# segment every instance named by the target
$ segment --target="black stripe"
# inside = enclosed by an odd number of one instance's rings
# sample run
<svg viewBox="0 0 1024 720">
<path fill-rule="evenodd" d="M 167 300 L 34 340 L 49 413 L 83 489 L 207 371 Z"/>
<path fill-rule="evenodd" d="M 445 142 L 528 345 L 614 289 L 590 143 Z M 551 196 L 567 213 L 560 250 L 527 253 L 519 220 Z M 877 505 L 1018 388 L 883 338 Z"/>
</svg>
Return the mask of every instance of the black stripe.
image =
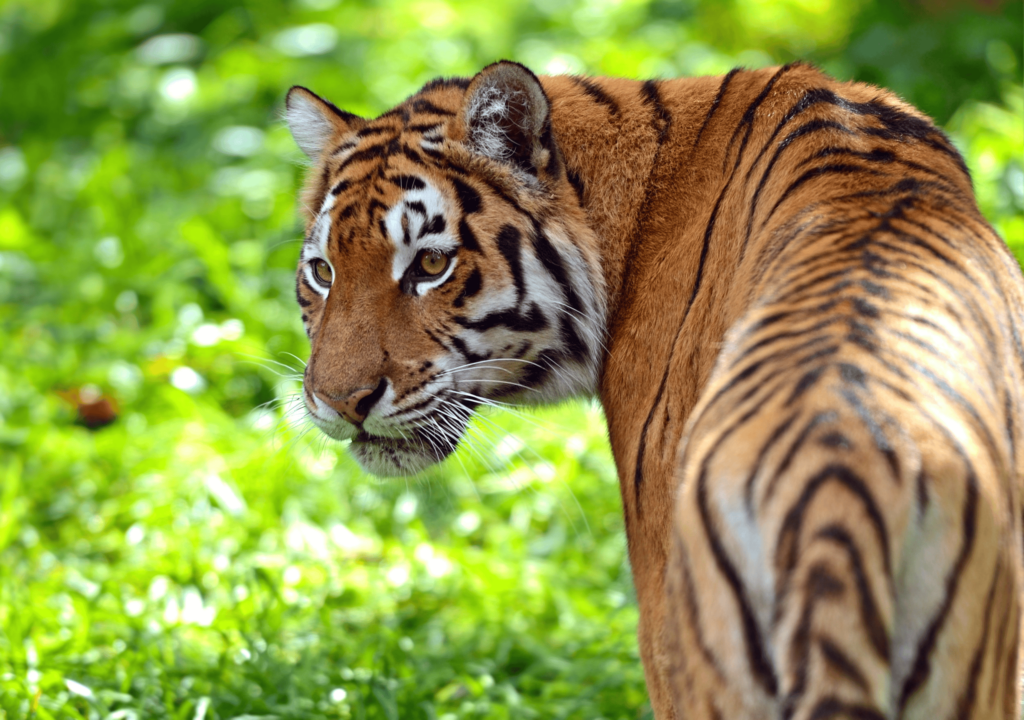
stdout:
<svg viewBox="0 0 1024 720">
<path fill-rule="evenodd" d="M 772 208 L 762 223 L 763 228 L 785 200 L 798 188 L 810 180 L 826 175 L 834 174 L 845 175 L 860 173 L 878 176 L 880 172 L 861 166 L 842 163 L 837 163 L 814 168 L 804 172 L 799 178 L 789 185 L 785 191 Z"/>
<path fill-rule="evenodd" d="M 576 324 L 584 312 L 582 303 L 572 283 L 560 255 L 547 238 L 542 229 L 538 225 L 532 237 L 535 254 L 547 271 L 561 288 L 571 312 L 561 313 L 560 336 L 570 357 L 581 362 L 585 360 L 588 354 L 586 345 L 580 337 Z"/>
<path fill-rule="evenodd" d="M 836 524 L 829 524 L 815 533 L 815 538 L 833 542 L 841 546 L 846 552 L 858 593 L 862 625 L 877 655 L 888 663 L 890 656 L 889 640 L 884 621 L 876 603 L 865 571 L 861 553 L 854 540 L 846 529 Z"/>
<path fill-rule="evenodd" d="M 536 303 L 531 303 L 525 312 L 514 309 L 509 309 L 490 313 L 477 320 L 471 320 L 462 316 L 454 316 L 453 320 L 461 326 L 476 331 L 483 332 L 498 327 L 504 327 L 517 332 L 538 332 L 546 329 L 549 325 L 548 321 Z"/>
<path fill-rule="evenodd" d="M 797 353 L 833 339 L 827 335 L 810 336 L 810 338 L 794 346 L 785 348 L 752 361 L 737 372 L 736 369 L 741 362 L 746 362 L 752 360 L 747 353 L 740 354 L 736 364 L 729 369 L 732 373 L 727 382 L 718 389 L 715 394 L 705 407 L 709 408 L 718 402 L 721 398 L 740 384 L 751 377 L 759 370 L 777 360 L 782 360 L 792 367 L 797 367 L 822 356 L 834 354 L 839 348 L 833 344 L 824 349 L 803 357 L 796 357 Z"/>
<path fill-rule="evenodd" d="M 406 129 L 409 131 L 424 134 L 442 127 L 442 123 L 416 123 L 409 125 Z"/>
<path fill-rule="evenodd" d="M 444 116 L 455 116 L 455 112 L 442 108 L 423 98 L 418 98 L 412 101 L 412 111 L 419 113 L 429 113 Z"/>
<path fill-rule="evenodd" d="M 681 325 L 684 324 L 687 317 L 700 289 L 706 260 L 709 251 L 710 241 L 716 222 L 719 210 L 729 186 L 727 182 L 718 198 L 712 212 L 705 230 L 701 252 L 691 296 L 688 302 Z"/>
<path fill-rule="evenodd" d="M 503 187 L 476 172 L 472 172 L 454 162 L 450 158 L 444 160 L 444 168 L 467 178 L 472 178 L 475 182 L 484 184 L 491 192 L 508 205 L 518 214 L 530 215 L 519 204 Z"/>
<path fill-rule="evenodd" d="M 882 514 L 865 481 L 851 469 L 842 464 L 831 463 L 807 480 L 800 497 L 788 511 L 779 531 L 776 543 L 776 565 L 782 568 L 777 580 L 777 586 L 786 587 L 798 560 L 800 537 L 805 514 L 815 496 L 829 481 L 836 481 L 861 501 L 870 524 L 874 530 L 882 550 L 881 557 L 884 565 L 885 577 L 891 581 L 891 563 L 888 531 Z M 873 643 L 884 659 L 888 660 L 889 639 L 886 632 L 883 643 Z"/>
<path fill-rule="evenodd" d="M 735 68 L 725 75 L 719 87 L 719 89 L 701 126 L 694 142 L 695 147 L 699 144 L 703 134 L 719 106 L 729 85 L 732 80 L 741 70 L 741 68 Z"/>
<path fill-rule="evenodd" d="M 790 395 L 786 401 L 785 406 L 789 407 L 805 393 L 813 387 L 823 375 L 828 367 L 824 366 L 819 366 L 804 373 L 795 384 Z"/>
<path fill-rule="evenodd" d="M 683 590 L 686 597 L 685 608 L 688 618 L 688 626 L 693 632 L 696 637 L 696 643 L 707 664 L 713 669 L 720 680 L 725 682 L 725 674 L 718 659 L 708 645 L 702 630 L 700 609 L 690 566 L 689 556 L 684 545 L 679 538 L 678 534 L 674 534 L 674 541 L 681 571 Z"/>
<path fill-rule="evenodd" d="M 774 494 L 775 489 L 782 476 L 789 468 L 799 451 L 815 429 L 825 423 L 835 422 L 838 417 L 835 411 L 829 410 L 817 413 L 810 419 L 790 445 L 773 474 L 769 479 L 762 494 L 761 505 L 763 506 L 769 502 Z"/>
<path fill-rule="evenodd" d="M 902 713 L 912 695 L 924 685 L 931 673 L 931 655 L 938 641 L 938 636 L 952 608 L 958 586 L 974 545 L 976 532 L 978 495 L 977 479 L 970 468 L 966 478 L 962 522 L 963 543 L 953 567 L 946 578 L 944 600 L 939 610 L 929 624 L 918 646 L 910 673 L 905 680 L 899 695 L 898 714 Z M 965 464 L 969 461 L 957 443 L 958 452 Z"/>
<path fill-rule="evenodd" d="M 727 164 L 731 149 L 739 134 L 745 127 L 746 131 L 740 145 L 733 169 L 738 168 L 753 128 L 753 121 L 757 110 L 768 96 L 777 81 L 781 76 L 799 65 L 795 63 L 791 63 L 780 68 L 768 81 L 756 98 L 748 106 L 743 115 L 741 121 L 734 131 L 725 151 L 724 161 Z"/>
<path fill-rule="evenodd" d="M 711 409 L 741 383 L 753 376 L 756 372 L 767 364 L 782 359 L 791 367 L 799 367 L 804 364 L 835 354 L 840 348 L 836 345 L 830 345 L 812 352 L 802 357 L 792 357 L 798 352 L 809 349 L 831 339 L 827 336 L 818 336 L 797 345 L 759 359 L 731 378 L 727 384 L 717 390 L 715 394 L 703 407 L 699 416 L 688 420 L 692 426 L 696 426 Z M 784 378 L 777 387 L 781 388 L 788 380 Z M 743 401 L 752 395 L 749 391 L 743 398 Z M 741 355 L 740 360 L 747 360 L 746 355 Z"/>
<path fill-rule="evenodd" d="M 811 121 L 795 130 L 780 142 L 773 156 L 762 175 L 751 201 L 748 217 L 747 229 L 743 247 L 741 253 L 745 252 L 746 247 L 749 242 L 752 230 L 752 226 L 760 196 L 774 167 L 784 151 L 795 140 L 822 130 L 835 129 L 845 132 L 850 133 L 848 129 L 840 123 L 833 121 L 819 120 Z M 753 165 L 748 173 L 748 179 L 753 169 Z"/>
<path fill-rule="evenodd" d="M 747 177 L 748 181 L 770 147 L 783 128 L 787 125 L 796 117 L 815 105 L 824 102 L 834 102 L 836 96 L 832 91 L 822 88 L 813 88 L 806 91 L 802 97 L 795 103 L 777 125 L 748 170 Z"/>
<path fill-rule="evenodd" d="M 548 161 L 545 167 L 545 171 L 552 180 L 557 180 L 559 175 L 559 171 L 562 165 L 559 151 L 554 139 L 550 118 L 549 116 L 545 121 L 539 138 L 539 142 L 542 148 L 548 150 Z"/>
<path fill-rule="evenodd" d="M 567 355 L 578 362 L 584 362 L 588 356 L 588 347 L 581 337 L 573 318 L 562 315 L 560 318 L 560 328 L 559 337 Z"/>
<path fill-rule="evenodd" d="M 814 608 L 818 601 L 840 595 L 845 591 L 845 584 L 833 574 L 826 564 L 819 562 L 811 566 L 804 581 L 805 596 L 799 620 L 790 639 L 787 651 L 789 667 L 793 668 L 795 677 L 791 689 L 783 699 L 781 710 L 781 720 L 790 720 L 800 708 L 800 701 L 806 691 L 809 653 L 811 649 L 811 626 Z"/>
<path fill-rule="evenodd" d="M 356 140 L 348 140 L 338 145 L 332 152 L 330 156 L 332 158 L 337 155 L 341 153 L 354 148 L 358 146 L 359 142 Z"/>
<path fill-rule="evenodd" d="M 479 268 L 474 268 L 466 280 L 460 293 L 453 302 L 453 307 L 462 307 L 466 299 L 473 297 L 479 292 L 482 286 L 482 277 Z"/>
<path fill-rule="evenodd" d="M 848 387 L 844 387 L 840 391 L 841 395 L 854 410 L 869 431 L 876 448 L 886 459 L 896 481 L 901 481 L 901 473 L 899 455 L 888 440 L 884 427 L 875 418 L 871 409 L 866 406 L 857 393 Z M 858 381 L 852 379 L 852 383 L 863 385 L 863 372 L 851 365 L 844 364 L 845 368 L 852 368 L 861 374 Z M 850 372 L 840 372 L 845 381 L 851 382 Z M 893 418 L 885 416 L 884 420 L 890 424 L 894 424 Z"/>
<path fill-rule="evenodd" d="M 704 531 L 712 552 L 717 568 L 729 585 L 740 613 L 748 663 L 757 681 L 764 689 L 769 696 L 775 696 L 778 690 L 778 683 L 773 666 L 766 653 L 758 625 L 745 592 L 745 587 L 713 527 L 707 497 L 708 472 L 705 463 L 697 482 L 697 502 Z M 723 434 L 716 443 L 710 454 L 714 453 L 727 434 Z"/>
<path fill-rule="evenodd" d="M 645 104 L 653 105 L 652 127 L 658 134 L 655 150 L 646 182 L 643 198 L 640 204 L 633 236 L 629 244 L 630 249 L 624 263 L 623 277 L 630 277 L 635 259 L 643 244 L 643 240 L 648 234 L 647 225 L 651 217 L 657 215 L 651 211 L 658 190 L 666 188 L 666 183 L 670 184 L 664 168 L 660 168 L 661 152 L 672 126 L 672 117 L 661 101 L 659 85 L 656 81 L 646 81 L 642 87 L 642 93 Z M 659 179 L 659 174 L 665 177 Z"/>
<path fill-rule="evenodd" d="M 846 702 L 834 697 L 830 697 L 819 700 L 805 720 L 887 720 L 886 715 L 874 707 Z"/>
<path fill-rule="evenodd" d="M 618 115 L 620 111 L 617 103 L 602 89 L 593 80 L 580 76 L 570 76 L 570 79 L 583 89 L 586 94 L 599 103 L 606 106 L 609 111 L 612 115 Z"/>
<path fill-rule="evenodd" d="M 965 688 L 956 704 L 957 709 L 956 718 L 971 718 L 982 668 L 987 653 L 988 641 L 991 635 L 991 626 L 995 619 L 992 612 L 997 586 L 1001 576 L 1002 566 L 997 560 L 994 576 L 988 592 L 984 614 L 980 617 L 984 618 L 984 628 L 968 672 L 968 679 Z M 999 634 L 1006 629 L 1004 625 L 995 632 Z"/>
<path fill-rule="evenodd" d="M 490 359 L 491 353 L 477 354 L 471 351 L 465 343 L 457 335 L 452 335 L 450 340 L 454 349 L 464 356 L 468 362 L 480 362 Z M 432 338 L 449 352 L 450 350 L 437 340 Z"/>
<path fill-rule="evenodd" d="M 751 468 L 744 486 L 745 503 L 749 514 L 753 518 L 753 490 L 755 480 L 768 453 L 791 426 L 801 412 L 797 411 L 792 414 L 779 425 L 775 429 L 761 448 Z"/>
<path fill-rule="evenodd" d="M 420 94 L 441 89 L 454 88 L 465 90 L 469 87 L 471 80 L 467 78 L 458 76 L 447 78 L 436 78 L 428 82 L 416 94 Z"/>
<path fill-rule="evenodd" d="M 356 202 L 345 207 L 338 213 L 336 219 L 335 217 L 336 222 L 342 222 L 353 216 L 358 208 L 358 204 Z"/>
<path fill-rule="evenodd" d="M 506 261 L 516 289 L 516 306 L 521 303 L 525 293 L 525 284 L 521 259 L 521 232 L 514 226 L 507 224 L 502 226 L 495 238 L 495 245 Z"/>
<path fill-rule="evenodd" d="M 961 196 L 959 189 L 945 181 L 945 175 L 934 169 L 918 163 L 899 157 L 896 153 L 880 148 L 876 148 L 867 152 L 859 151 L 846 147 L 825 147 L 800 162 L 797 167 L 804 165 L 818 159 L 839 155 L 849 155 L 873 162 L 894 163 L 910 168 L 919 172 L 933 176 L 934 180 L 924 181 L 916 181 L 926 185 L 940 189 L 953 196 Z"/>
<path fill-rule="evenodd" d="M 350 165 L 360 162 L 385 157 L 387 153 L 388 144 L 377 144 L 354 152 L 343 160 L 334 171 L 334 174 L 339 174 Z"/>
<path fill-rule="evenodd" d="M 462 248 L 468 251 L 481 252 L 481 249 L 475 235 L 464 217 L 459 221 L 459 237 Z"/>
<path fill-rule="evenodd" d="M 656 410 L 660 404 L 666 387 L 674 352 L 674 340 L 673 348 L 670 353 L 667 365 L 653 403 L 642 427 L 637 453 L 634 474 L 634 490 L 636 514 L 639 515 L 641 511 L 641 490 L 643 482 L 643 463 L 646 450 L 647 435 Z M 676 338 L 678 340 L 678 331 Z"/>
<path fill-rule="evenodd" d="M 827 665 L 831 666 L 835 671 L 850 680 L 864 692 L 869 694 L 870 690 L 867 680 L 854 663 L 842 650 L 829 639 L 822 637 L 817 637 L 817 643 Z"/>
<path fill-rule="evenodd" d="M 446 228 L 446 223 L 442 215 L 435 215 L 426 223 L 422 226 L 418 234 L 418 239 L 430 234 L 440 234 L 444 232 Z"/>
<path fill-rule="evenodd" d="M 537 227 L 532 237 L 533 244 L 535 253 L 540 262 L 561 288 L 568 304 L 571 309 L 579 313 L 583 311 L 582 303 L 570 279 L 569 274 L 565 267 L 561 256 L 548 239 L 541 228 Z"/>
<path fill-rule="evenodd" d="M 984 420 L 973 404 L 947 382 L 931 370 L 910 357 L 886 348 L 885 352 L 893 356 L 904 365 L 908 365 L 914 370 L 927 379 L 947 398 L 964 410 L 975 422 L 979 429 L 988 450 L 992 453 L 992 457 L 1000 457 L 1000 448 L 992 434 L 990 426 Z"/>
<path fill-rule="evenodd" d="M 798 338 L 802 336 L 811 335 L 825 329 L 834 323 L 835 319 L 826 319 L 809 327 L 779 332 L 760 339 L 752 345 L 745 347 L 742 354 L 736 360 L 731 367 L 735 367 L 741 361 L 751 356 L 760 349 L 786 339 Z M 764 327 L 768 324 L 761 324 L 759 329 Z M 789 318 L 788 313 L 784 317 Z"/>
<path fill-rule="evenodd" d="M 960 241 L 952 241 L 934 229 L 924 224 L 906 216 L 901 212 L 895 219 L 908 224 L 929 235 L 936 238 L 948 247 L 963 254 L 965 249 L 974 249 Z M 968 266 L 954 264 L 963 276 L 978 292 L 987 302 L 992 303 L 992 298 L 984 284 L 980 283 L 968 270 Z M 984 255 L 976 252 L 971 252 L 970 256 L 964 259 L 971 264 L 971 260 L 975 260 L 979 264 L 983 265 L 991 279 L 998 282 L 998 274 L 990 265 Z M 1000 293 L 997 297 L 1003 300 L 1003 307 L 1010 310 L 1005 298 Z M 951 264 L 955 261 L 947 261 L 947 264 Z M 906 233 L 914 237 L 918 236 Z M 918 238 L 923 242 L 923 238 Z"/>
<path fill-rule="evenodd" d="M 432 158 L 437 161 L 441 162 L 445 160 L 445 154 L 439 150 L 433 148 L 429 148 L 421 147 L 420 150 L 422 153 Z"/>
<path fill-rule="evenodd" d="M 367 206 L 367 216 L 372 221 L 377 216 L 377 212 L 380 211 L 385 214 L 390 208 L 378 199 L 379 198 L 373 197 L 369 202 Z M 383 218 L 381 218 L 381 222 L 383 222 Z M 388 237 L 385 232 L 385 237 Z"/>
<path fill-rule="evenodd" d="M 312 301 L 308 300 L 302 296 L 299 290 L 299 286 L 297 283 L 296 288 L 296 298 L 299 305 L 304 308 L 310 307 L 313 303 Z"/>
<path fill-rule="evenodd" d="M 908 332 L 897 331 L 884 324 L 880 329 L 884 332 L 914 345 L 932 356 L 954 373 L 964 378 L 978 393 L 986 401 L 991 411 L 996 409 L 993 399 L 985 392 L 986 388 L 982 387 L 978 380 L 977 368 L 969 368 L 951 358 L 948 352 L 944 351 Z M 911 320 L 911 317 L 895 311 L 888 311 L 892 315 L 903 320 Z M 939 332 L 945 335 L 950 340 L 948 334 L 940 330 Z"/>
<path fill-rule="evenodd" d="M 580 207 L 584 207 L 585 187 L 583 181 L 578 174 L 566 165 L 566 175 L 569 182 L 572 186 L 576 194 L 578 203 Z"/>
<path fill-rule="evenodd" d="M 551 371 L 551 367 L 558 367 L 560 363 L 560 354 L 554 350 L 549 349 L 541 352 L 535 359 L 533 364 L 529 365 L 521 380 L 521 384 L 530 387 L 537 387 L 545 382 Z M 507 386 L 509 395 L 517 392 L 516 386 Z"/>
<path fill-rule="evenodd" d="M 453 186 L 464 214 L 472 214 L 480 211 L 482 203 L 480 194 L 471 186 L 456 177 L 450 177 L 449 179 Z"/>
<path fill-rule="evenodd" d="M 338 195 L 345 190 L 350 186 L 350 182 L 346 180 L 342 180 L 335 185 L 330 191 L 331 195 L 337 196 Z"/>
<path fill-rule="evenodd" d="M 300 274 L 299 278 L 299 282 L 309 291 L 318 297 L 322 297 L 322 295 L 309 283 L 304 274 Z"/>
<path fill-rule="evenodd" d="M 421 190 L 425 188 L 426 184 L 421 178 L 410 175 L 398 175 L 396 176 L 385 177 L 385 179 L 397 186 L 401 189 L 406 191 Z"/>
<path fill-rule="evenodd" d="M 357 132 L 357 136 L 361 138 L 385 134 L 394 133 L 396 129 L 392 126 L 388 125 L 389 126 L 368 126 L 361 129 Z"/>
<path fill-rule="evenodd" d="M 646 80 L 641 87 L 641 94 L 643 98 L 643 102 L 652 106 L 652 111 L 657 122 L 652 123 L 655 129 L 658 133 L 658 145 L 659 149 L 664 140 L 671 125 L 672 119 L 671 113 L 665 107 L 660 96 L 659 85 L 659 81 L 653 80 Z"/>
</svg>

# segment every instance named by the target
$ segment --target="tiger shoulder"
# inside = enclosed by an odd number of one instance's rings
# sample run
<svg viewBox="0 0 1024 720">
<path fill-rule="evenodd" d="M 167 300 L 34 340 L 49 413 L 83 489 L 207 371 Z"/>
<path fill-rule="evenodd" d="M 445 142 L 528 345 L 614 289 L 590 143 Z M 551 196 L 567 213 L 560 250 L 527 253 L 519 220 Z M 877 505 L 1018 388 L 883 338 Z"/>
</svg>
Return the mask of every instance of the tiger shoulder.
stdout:
<svg viewBox="0 0 1024 720">
<path fill-rule="evenodd" d="M 343 440 L 366 470 L 381 475 L 413 474 L 453 453 L 478 407 L 503 403 L 544 403 L 580 395 L 597 396 L 603 405 L 622 492 L 629 552 L 640 610 L 639 644 L 656 718 L 814 719 L 1018 718 L 1020 709 L 1022 401 L 1024 285 L 1017 262 L 978 210 L 968 170 L 956 148 L 929 118 L 885 89 L 838 81 L 805 64 L 670 81 L 535 75 L 522 65 L 501 61 L 470 78 L 438 79 L 376 119 L 357 118 L 301 87 L 289 92 L 286 115 L 294 137 L 313 162 L 303 195 L 306 230 L 295 288 L 312 349 L 302 392 L 309 416 L 328 436 Z"/>
</svg>

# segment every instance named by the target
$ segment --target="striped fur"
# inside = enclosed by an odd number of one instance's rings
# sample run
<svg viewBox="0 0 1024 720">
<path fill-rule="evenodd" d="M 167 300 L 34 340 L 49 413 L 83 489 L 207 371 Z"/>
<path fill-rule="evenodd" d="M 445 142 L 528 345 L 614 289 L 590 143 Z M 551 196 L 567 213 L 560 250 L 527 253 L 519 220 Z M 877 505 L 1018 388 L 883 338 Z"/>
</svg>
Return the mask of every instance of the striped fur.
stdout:
<svg viewBox="0 0 1024 720">
<path fill-rule="evenodd" d="M 495 400 L 546 402 L 573 394 L 597 392 L 604 406 L 622 489 L 630 556 L 640 607 L 640 646 L 656 717 L 789 720 L 1017 718 L 1020 710 L 1022 399 L 1022 274 L 1004 244 L 979 214 L 962 157 L 927 118 L 886 91 L 858 83 L 840 83 L 803 64 L 703 78 L 642 82 L 609 78 L 535 77 L 522 66 L 499 62 L 470 80 L 440 80 L 373 122 L 353 117 L 299 88 L 289 95 L 289 123 L 315 164 L 304 195 L 308 229 L 298 276 L 298 296 L 312 344 L 304 395 L 315 422 L 333 437 L 346 438 L 368 470 L 388 474 L 416 471 L 453 450 L 474 407 Z M 443 279 L 409 281 L 408 269 L 425 246 L 450 258 Z M 368 393 L 370 412 L 354 425 L 334 408 Z M 309 264 L 320 258 L 332 264 L 334 285 L 317 286 Z"/>
</svg>

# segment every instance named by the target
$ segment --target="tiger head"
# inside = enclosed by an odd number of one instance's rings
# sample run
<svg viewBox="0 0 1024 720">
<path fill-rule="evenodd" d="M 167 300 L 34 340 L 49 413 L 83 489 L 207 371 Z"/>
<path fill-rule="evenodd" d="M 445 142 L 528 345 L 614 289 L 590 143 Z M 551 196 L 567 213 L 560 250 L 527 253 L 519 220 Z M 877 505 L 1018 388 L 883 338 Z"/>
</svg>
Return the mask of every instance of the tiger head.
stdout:
<svg viewBox="0 0 1024 720">
<path fill-rule="evenodd" d="M 351 441 L 350 451 L 365 470 L 378 475 L 409 475 L 445 458 L 455 449 L 475 408 L 483 404 L 548 402 L 595 390 L 603 349 L 605 306 L 602 277 L 593 239 L 552 131 L 550 103 L 538 78 L 518 63 L 501 62 L 484 69 L 474 79 L 435 80 L 397 107 L 370 121 L 343 111 L 303 87 L 291 88 L 286 101 L 286 120 L 297 143 L 313 163 L 302 199 L 307 228 L 297 270 L 297 298 L 312 349 L 303 380 L 303 398 L 311 420 L 329 437 Z"/>
</svg>

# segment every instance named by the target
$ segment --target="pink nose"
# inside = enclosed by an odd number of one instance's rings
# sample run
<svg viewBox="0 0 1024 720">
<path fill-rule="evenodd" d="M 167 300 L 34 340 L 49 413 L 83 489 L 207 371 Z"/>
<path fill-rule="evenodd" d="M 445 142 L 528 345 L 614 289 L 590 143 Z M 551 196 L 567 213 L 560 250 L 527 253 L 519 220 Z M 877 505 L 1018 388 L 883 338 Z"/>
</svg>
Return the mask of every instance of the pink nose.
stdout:
<svg viewBox="0 0 1024 720">
<path fill-rule="evenodd" d="M 336 406 L 337 411 L 350 422 L 355 424 L 364 421 L 370 409 L 369 403 L 363 403 L 363 407 L 359 404 L 374 392 L 373 389 L 365 388 L 353 393 L 342 403 Z"/>
<path fill-rule="evenodd" d="M 384 393 L 387 383 L 383 377 L 375 388 L 362 388 L 352 393 L 342 401 L 336 400 L 331 396 L 320 392 L 316 393 L 317 397 L 334 409 L 348 421 L 354 424 L 358 424 L 364 421 L 372 408 Z"/>
</svg>

